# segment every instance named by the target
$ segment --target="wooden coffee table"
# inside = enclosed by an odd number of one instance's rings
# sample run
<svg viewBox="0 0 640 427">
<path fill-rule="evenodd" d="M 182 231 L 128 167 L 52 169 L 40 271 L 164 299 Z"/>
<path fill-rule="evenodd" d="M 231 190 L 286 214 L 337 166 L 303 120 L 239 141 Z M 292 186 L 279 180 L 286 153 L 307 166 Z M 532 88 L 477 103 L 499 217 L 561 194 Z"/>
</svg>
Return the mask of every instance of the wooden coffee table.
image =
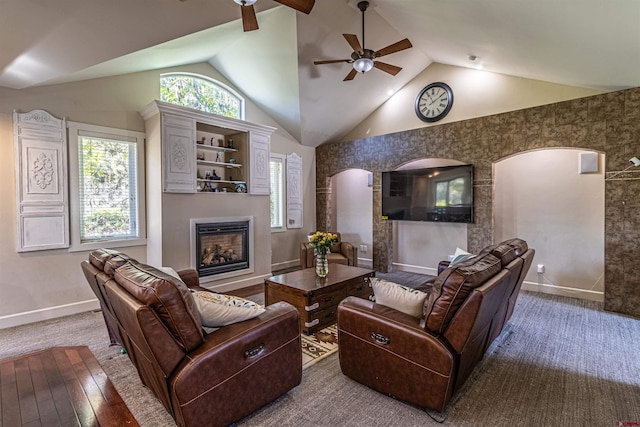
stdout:
<svg viewBox="0 0 640 427">
<path fill-rule="evenodd" d="M 368 278 L 376 276 L 374 270 L 337 264 L 329 264 L 329 273 L 326 278 L 321 278 L 316 275 L 315 268 L 310 268 L 270 277 L 265 280 L 265 300 L 267 305 L 282 301 L 290 303 L 296 307 L 300 315 L 301 330 L 309 334 L 337 322 L 337 306 L 345 298 L 352 295 L 367 299 L 373 294 Z"/>
</svg>

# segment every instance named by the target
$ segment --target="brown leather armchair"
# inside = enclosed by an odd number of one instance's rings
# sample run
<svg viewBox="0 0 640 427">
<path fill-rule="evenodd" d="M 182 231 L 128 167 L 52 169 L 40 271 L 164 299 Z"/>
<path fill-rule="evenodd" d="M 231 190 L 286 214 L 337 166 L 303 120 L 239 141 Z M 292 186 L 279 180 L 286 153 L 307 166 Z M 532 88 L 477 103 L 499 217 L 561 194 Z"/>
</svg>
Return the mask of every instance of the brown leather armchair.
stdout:
<svg viewBox="0 0 640 427">
<path fill-rule="evenodd" d="M 332 233 L 338 235 L 338 243 L 331 246 L 328 256 L 328 263 L 335 263 L 357 267 L 357 247 L 347 242 L 341 241 L 341 233 Z M 300 246 L 300 261 L 302 269 L 315 267 L 315 257 L 313 248 L 310 247 L 308 242 L 303 242 Z M 310 235 L 316 232 L 311 232 Z"/>
</svg>

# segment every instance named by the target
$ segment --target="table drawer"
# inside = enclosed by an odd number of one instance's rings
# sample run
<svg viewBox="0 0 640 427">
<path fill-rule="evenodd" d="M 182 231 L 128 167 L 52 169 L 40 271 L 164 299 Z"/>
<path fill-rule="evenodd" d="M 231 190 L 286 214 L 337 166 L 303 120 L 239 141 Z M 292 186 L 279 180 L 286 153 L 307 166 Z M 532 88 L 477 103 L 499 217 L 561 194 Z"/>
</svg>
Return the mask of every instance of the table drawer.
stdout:
<svg viewBox="0 0 640 427">
<path fill-rule="evenodd" d="M 329 307 L 323 310 L 307 313 L 304 320 L 304 326 L 303 330 L 307 330 L 310 332 L 316 331 L 332 324 L 336 323 L 337 309 L 337 305 L 335 306 Z"/>
<path fill-rule="evenodd" d="M 332 306 L 337 306 L 341 300 L 346 297 L 345 289 L 341 288 L 333 291 L 320 294 L 313 294 L 308 297 L 308 303 L 305 307 L 306 312 L 316 312 L 328 308 Z"/>
<path fill-rule="evenodd" d="M 353 281 L 348 284 L 346 289 L 347 295 L 351 295 L 363 298 L 368 299 L 369 296 L 373 294 L 373 291 L 370 285 L 368 278 L 361 278 Z"/>
</svg>

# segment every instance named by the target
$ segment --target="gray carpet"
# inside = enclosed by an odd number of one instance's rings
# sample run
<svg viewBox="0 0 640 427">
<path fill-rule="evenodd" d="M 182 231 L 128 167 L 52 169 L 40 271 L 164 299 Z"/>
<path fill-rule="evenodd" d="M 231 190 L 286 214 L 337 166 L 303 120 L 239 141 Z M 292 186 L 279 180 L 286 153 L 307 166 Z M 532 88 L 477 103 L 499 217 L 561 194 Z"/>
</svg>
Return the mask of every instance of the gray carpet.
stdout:
<svg viewBox="0 0 640 427">
<path fill-rule="evenodd" d="M 396 401 L 360 385 L 340 374 L 337 354 L 304 370 L 302 384 L 271 404 L 238 423 L 242 426 L 433 426 L 440 425 L 430 417 L 446 417 L 442 425 L 459 426 L 615 426 L 617 422 L 634 424 L 640 421 L 640 320 L 602 311 L 602 304 L 569 298 L 524 292 L 520 296 L 513 317 L 461 391 L 454 397 L 445 414 L 428 413 L 418 408 Z M 129 360 L 114 347 L 108 347 L 107 333 L 100 313 L 92 312 L 39 323 L 0 330 L 0 359 L 55 345 L 88 345 L 128 406 L 142 426 L 173 426 L 173 422 L 161 405 L 141 384 Z"/>
</svg>

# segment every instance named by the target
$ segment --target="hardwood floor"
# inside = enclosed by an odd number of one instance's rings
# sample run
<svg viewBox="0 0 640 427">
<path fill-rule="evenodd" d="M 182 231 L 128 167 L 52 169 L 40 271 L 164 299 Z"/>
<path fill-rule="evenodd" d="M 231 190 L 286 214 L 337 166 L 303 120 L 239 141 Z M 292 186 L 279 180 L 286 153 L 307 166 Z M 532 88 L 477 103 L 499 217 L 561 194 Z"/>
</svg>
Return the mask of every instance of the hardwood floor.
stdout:
<svg viewBox="0 0 640 427">
<path fill-rule="evenodd" d="M 79 347 L 56 347 L 10 359 L 0 361 L 0 406 L 1 410 L 0 427 L 29 426 L 135 426 L 139 425 L 87 346 Z"/>
</svg>

